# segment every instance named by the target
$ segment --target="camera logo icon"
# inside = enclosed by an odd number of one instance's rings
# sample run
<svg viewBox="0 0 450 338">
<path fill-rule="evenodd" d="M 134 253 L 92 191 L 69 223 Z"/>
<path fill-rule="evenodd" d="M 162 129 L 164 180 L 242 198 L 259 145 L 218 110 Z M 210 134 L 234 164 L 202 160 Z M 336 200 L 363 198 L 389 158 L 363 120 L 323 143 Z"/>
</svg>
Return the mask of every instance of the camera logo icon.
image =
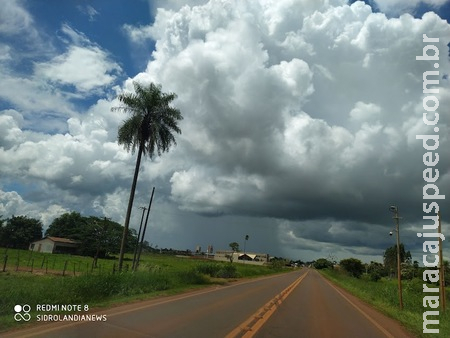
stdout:
<svg viewBox="0 0 450 338">
<path fill-rule="evenodd" d="M 24 305 L 15 305 L 14 308 L 15 313 L 14 315 L 14 319 L 17 321 L 28 321 L 31 319 L 31 315 L 28 313 L 32 310 L 31 309 L 30 305 L 26 304 Z"/>
</svg>

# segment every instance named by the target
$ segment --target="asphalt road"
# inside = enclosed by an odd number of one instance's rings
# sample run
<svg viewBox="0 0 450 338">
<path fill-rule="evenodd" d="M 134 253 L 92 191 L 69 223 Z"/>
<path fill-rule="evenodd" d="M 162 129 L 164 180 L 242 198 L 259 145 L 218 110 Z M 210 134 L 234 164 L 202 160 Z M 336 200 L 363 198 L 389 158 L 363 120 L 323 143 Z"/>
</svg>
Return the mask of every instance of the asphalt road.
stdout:
<svg viewBox="0 0 450 338">
<path fill-rule="evenodd" d="M 332 285 L 313 269 L 302 269 L 291 273 L 234 283 L 227 286 L 218 286 L 189 293 L 116 307 L 99 313 L 105 315 L 107 320 L 103 322 L 75 322 L 67 324 L 55 323 L 39 325 L 29 329 L 12 332 L 2 337 L 43 337 L 48 338 L 59 337 L 123 337 L 127 338 L 146 337 L 174 338 L 181 337 L 209 338 L 222 337 L 230 338 L 241 337 L 305 337 L 309 338 L 342 337 L 414 337 L 405 331 L 394 321 L 377 312 L 342 290 Z"/>
</svg>

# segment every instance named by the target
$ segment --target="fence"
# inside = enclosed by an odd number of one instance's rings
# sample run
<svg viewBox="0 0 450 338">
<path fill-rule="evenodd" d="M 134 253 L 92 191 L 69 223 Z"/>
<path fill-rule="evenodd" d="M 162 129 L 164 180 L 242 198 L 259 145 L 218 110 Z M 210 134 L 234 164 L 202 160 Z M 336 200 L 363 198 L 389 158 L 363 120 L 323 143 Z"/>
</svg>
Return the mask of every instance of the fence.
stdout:
<svg viewBox="0 0 450 338">
<path fill-rule="evenodd" d="M 38 253 L 31 251 L 29 252 L 20 250 L 6 249 L 2 256 L 0 253 L 1 261 L 0 272 L 27 272 L 37 274 L 49 274 L 66 276 L 67 275 L 74 275 L 99 273 L 113 273 L 117 272 L 117 264 L 115 260 L 99 260 L 89 257 Z M 126 263 L 123 266 L 123 272 L 131 271 L 130 264 Z"/>
</svg>

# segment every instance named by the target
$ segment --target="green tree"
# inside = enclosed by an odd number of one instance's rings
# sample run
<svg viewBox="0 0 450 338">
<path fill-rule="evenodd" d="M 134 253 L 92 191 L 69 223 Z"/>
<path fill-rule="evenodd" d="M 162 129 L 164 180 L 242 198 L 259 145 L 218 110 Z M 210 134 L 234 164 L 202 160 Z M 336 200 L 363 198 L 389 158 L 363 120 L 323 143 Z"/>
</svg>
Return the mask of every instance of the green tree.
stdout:
<svg viewBox="0 0 450 338">
<path fill-rule="evenodd" d="M 239 244 L 237 242 L 233 242 L 229 244 L 229 247 L 235 252 L 239 252 Z"/>
<path fill-rule="evenodd" d="M 383 264 L 377 262 L 371 261 L 369 265 L 368 266 L 367 271 L 372 281 L 377 281 L 381 279 L 381 277 L 386 276 L 387 274 L 383 265 Z"/>
<path fill-rule="evenodd" d="M 4 240 L 5 237 L 6 239 L 6 234 L 4 234 L 4 226 L 3 226 L 6 221 L 7 220 L 3 219 L 3 215 L 0 215 L 0 246 L 3 246 Z"/>
<path fill-rule="evenodd" d="M 82 216 L 77 212 L 73 211 L 69 213 L 65 213 L 58 217 L 53 220 L 46 231 L 46 236 L 60 237 L 64 238 L 68 238 L 73 240 L 77 240 L 81 241 L 83 238 L 83 233 L 86 226 L 86 218 Z"/>
<path fill-rule="evenodd" d="M 91 256 L 95 258 L 102 258 L 110 254 L 118 253 L 121 242 L 123 227 L 118 223 L 106 218 L 101 218 L 92 216 L 85 217 L 76 212 L 70 212 L 62 215 L 54 220 L 47 230 L 46 235 L 58 237 L 69 238 L 80 242 L 80 246 L 78 250 L 78 254 L 86 256 Z M 128 240 L 125 247 L 127 251 L 131 250 L 136 240 L 136 231 L 133 229 L 129 229 L 127 237 Z"/>
<path fill-rule="evenodd" d="M 42 224 L 39 220 L 25 216 L 13 216 L 5 221 L 7 222 L 2 222 L 1 231 L 1 246 L 2 246 L 20 249 L 27 249 L 30 243 L 34 241 L 42 238 L 42 234 L 43 228 Z"/>
<path fill-rule="evenodd" d="M 397 273 L 397 246 L 395 245 L 386 249 L 383 257 L 383 261 L 384 265 L 389 272 L 394 271 Z M 402 242 L 399 246 L 400 248 L 400 263 L 406 263 L 411 264 L 412 257 L 410 251 L 405 251 L 405 248 Z"/>
<path fill-rule="evenodd" d="M 146 86 L 133 82 L 135 93 L 125 93 L 118 95 L 118 99 L 122 104 L 121 106 L 113 107 L 112 110 L 118 110 L 130 114 L 130 117 L 123 122 L 118 131 L 118 143 L 133 153 L 137 150 L 137 156 L 133 180 L 131 188 L 121 243 L 119 261 L 119 270 L 122 269 L 124 255 L 131 214 L 141 160 L 142 155 L 147 155 L 152 159 L 156 151 L 159 156 L 163 152 L 168 151 L 171 145 L 176 143 L 173 132 L 182 133 L 177 122 L 183 118 L 179 110 L 170 106 L 171 102 L 176 98 L 176 94 L 172 93 L 163 93 L 160 85 L 156 85 L 152 83 Z"/>
<path fill-rule="evenodd" d="M 345 270 L 352 276 L 358 278 L 360 278 L 363 273 L 365 269 L 365 268 L 361 260 L 354 258 L 347 258 L 349 259 L 344 259 L 339 262 L 340 266 Z"/>
<path fill-rule="evenodd" d="M 320 269 L 333 268 L 333 262 L 330 261 L 324 258 L 319 258 L 314 262 L 314 266 L 316 269 Z"/>
</svg>

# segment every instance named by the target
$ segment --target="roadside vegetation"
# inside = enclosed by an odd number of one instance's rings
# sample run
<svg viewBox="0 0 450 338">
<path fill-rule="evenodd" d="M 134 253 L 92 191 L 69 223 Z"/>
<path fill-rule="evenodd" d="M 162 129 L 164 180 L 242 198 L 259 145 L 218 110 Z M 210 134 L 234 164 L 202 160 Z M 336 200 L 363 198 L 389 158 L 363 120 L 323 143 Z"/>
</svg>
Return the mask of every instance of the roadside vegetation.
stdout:
<svg viewBox="0 0 450 338">
<path fill-rule="evenodd" d="M 413 277 L 402 280 L 404 310 L 399 310 L 398 287 L 396 278 L 382 277 L 381 264 L 377 263 L 373 263 L 372 270 L 368 269 L 364 273 L 365 267 L 361 262 L 355 264 L 356 259 L 343 260 L 345 268 L 339 263 L 339 268 L 329 266 L 318 270 L 327 278 L 390 317 L 400 322 L 405 328 L 419 337 L 427 337 L 431 336 L 442 337 L 450 337 L 450 310 L 447 305 L 450 304 L 450 288 L 446 287 L 446 295 L 447 309 L 445 313 L 440 308 L 439 326 L 435 325 L 429 327 L 435 328 L 439 327 L 440 334 L 423 334 L 423 314 L 426 309 L 431 310 L 423 307 L 423 281 L 421 278 L 422 274 L 417 274 Z M 429 287 L 437 287 L 437 285 L 429 285 Z"/>
<path fill-rule="evenodd" d="M 37 304 L 74 304 L 87 305 L 91 308 L 104 307 L 134 301 L 149 299 L 153 297 L 178 293 L 215 284 L 224 284 L 237 279 L 261 276 L 276 273 L 284 270 L 283 266 L 258 266 L 247 264 L 208 261 L 203 259 L 184 258 L 171 255 L 145 253 L 142 257 L 138 272 L 112 272 L 117 260 L 107 259 L 98 259 L 97 268 L 91 269 L 92 258 L 79 256 L 42 254 L 34 252 L 31 257 L 29 251 L 8 249 L 8 254 L 14 257 L 18 256 L 22 266 L 27 264 L 32 258 L 35 262 L 35 270 L 31 273 L 31 265 L 24 271 L 17 271 L 11 266 L 4 272 L 0 272 L 0 290 L 2 290 L 2 298 L 0 302 L 0 332 L 27 324 L 15 322 L 13 317 L 15 304 L 29 304 L 33 310 Z M 40 269 L 41 264 L 46 258 L 52 266 L 59 269 L 64 266 L 66 261 L 70 259 L 69 265 L 75 268 L 75 276 L 71 268 L 65 275 L 50 273 Z M 126 264 L 131 261 L 132 256 L 129 254 L 124 256 Z M 77 272 L 78 265 L 89 272 Z"/>
</svg>

